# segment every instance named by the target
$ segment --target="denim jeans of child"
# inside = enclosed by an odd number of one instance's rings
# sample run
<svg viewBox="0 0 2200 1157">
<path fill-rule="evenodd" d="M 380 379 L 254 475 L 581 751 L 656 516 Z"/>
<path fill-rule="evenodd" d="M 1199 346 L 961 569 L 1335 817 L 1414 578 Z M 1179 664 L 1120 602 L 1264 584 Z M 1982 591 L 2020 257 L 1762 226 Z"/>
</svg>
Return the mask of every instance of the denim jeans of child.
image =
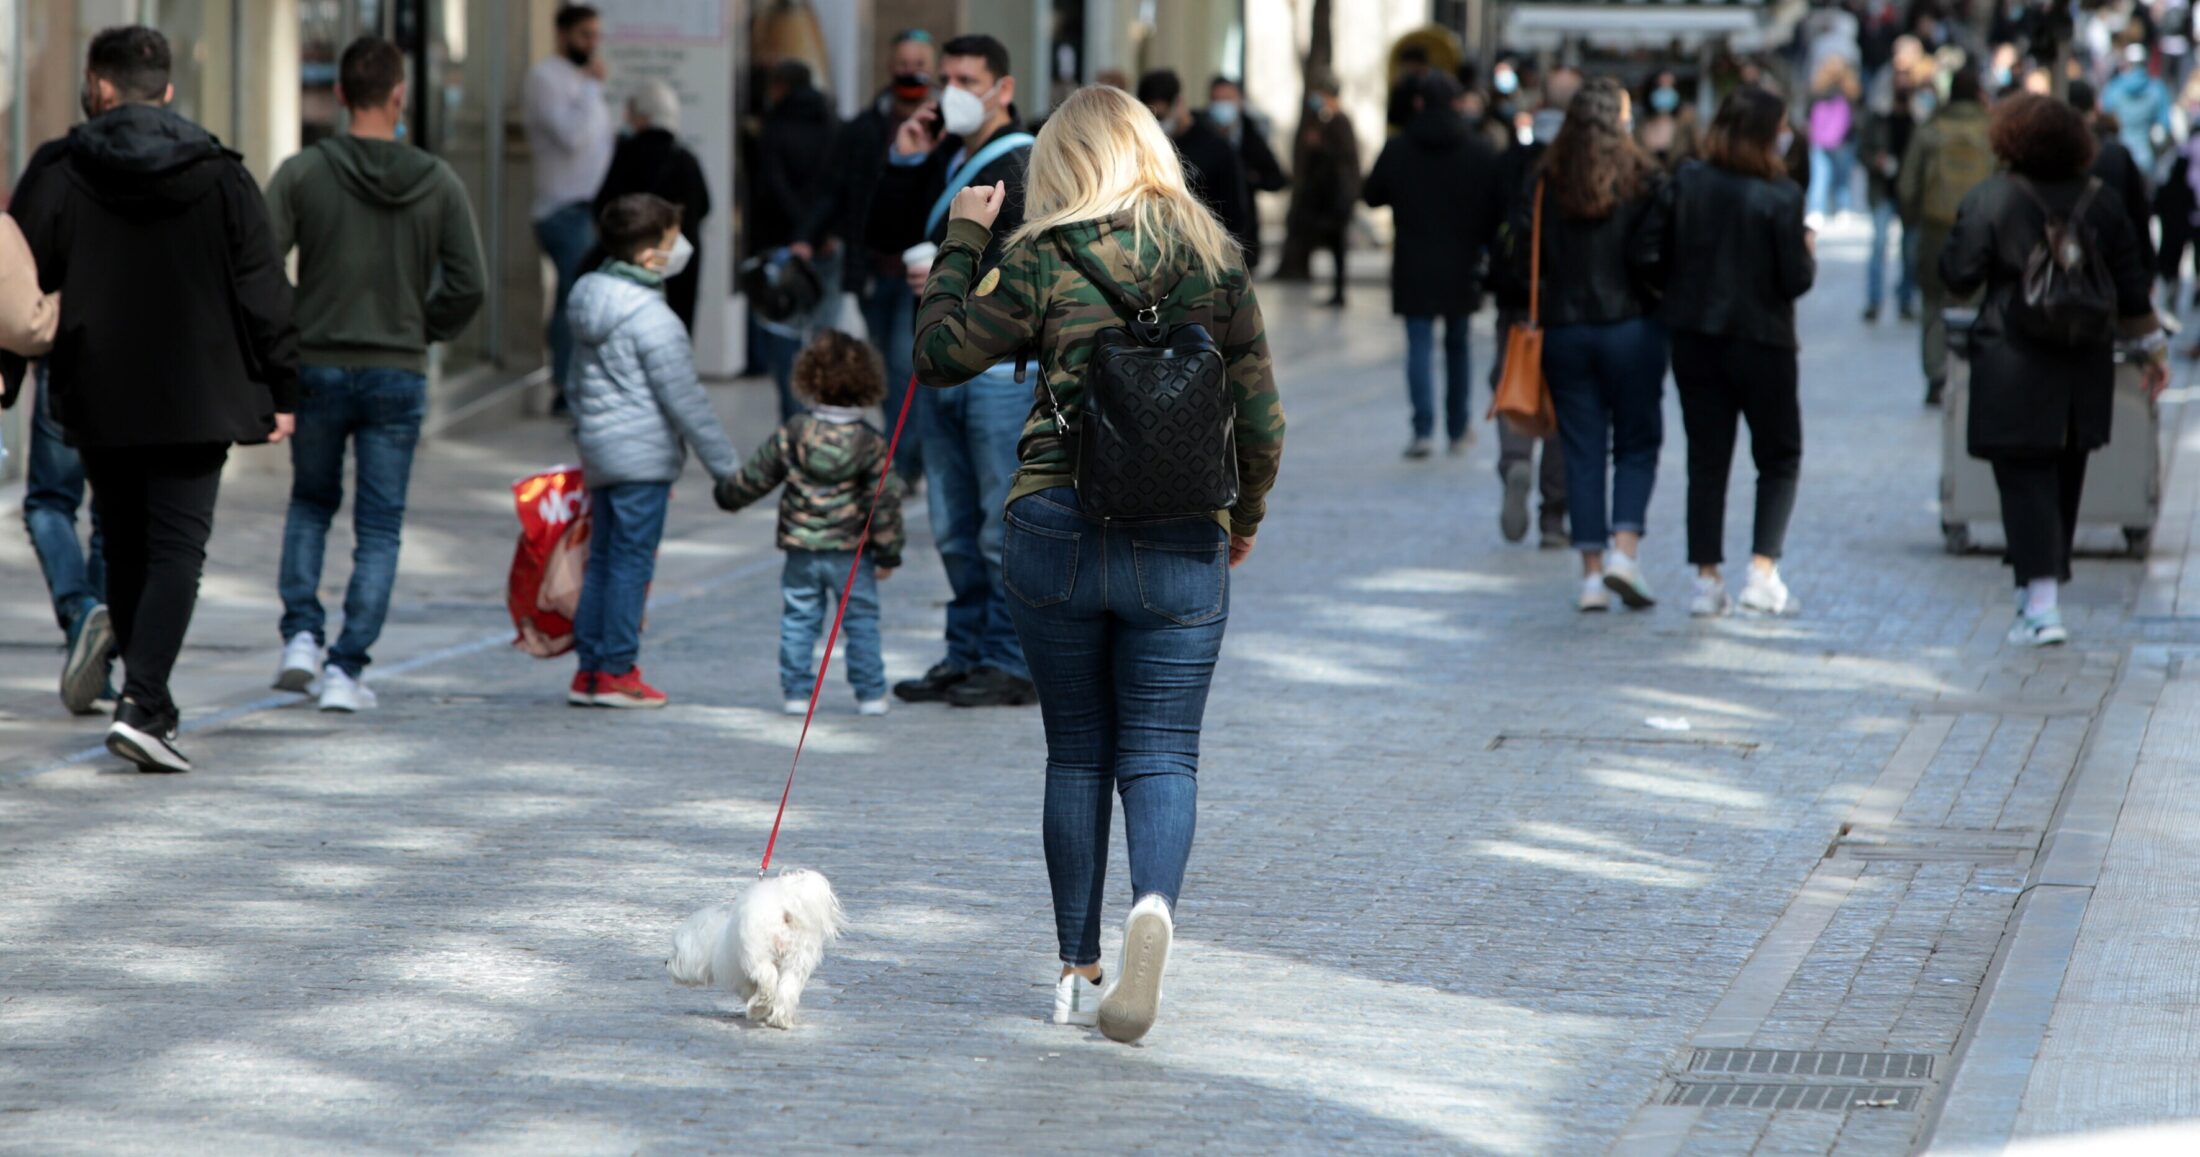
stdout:
<svg viewBox="0 0 2200 1157">
<path fill-rule="evenodd" d="M 826 635 L 847 582 L 854 551 L 788 550 L 783 564 L 780 669 L 783 697 L 788 700 L 807 700 L 816 686 L 815 649 L 820 638 Z M 859 701 L 882 700 L 887 694 L 880 630 L 877 582 L 872 561 L 866 554 L 847 599 L 847 607 L 841 629 L 847 677 Z"/>
<path fill-rule="evenodd" d="M 639 482 L 590 489 L 592 527 L 582 592 L 573 627 L 580 671 L 619 676 L 637 666 L 642 621 L 657 550 L 663 534 L 671 487 L 669 483 Z"/>
<path fill-rule="evenodd" d="M 1404 318 L 1407 339 L 1406 372 L 1412 415 L 1412 431 L 1415 438 L 1432 438 L 1435 425 L 1434 385 L 1432 368 L 1437 318 L 1431 315 Z M 1445 423 L 1447 437 L 1454 442 L 1466 436 L 1469 429 L 1469 339 L 1468 318 L 1462 315 L 1441 318 L 1444 327 Z"/>
<path fill-rule="evenodd" d="M 77 511 L 87 506 L 85 469 L 77 452 L 67 444 L 62 429 L 53 418 L 44 366 L 41 362 L 28 441 L 24 520 L 51 598 L 57 622 L 66 633 L 86 610 L 106 601 L 106 575 L 100 519 L 95 509 L 89 509 L 90 538 L 88 550 L 78 539 Z"/>
<path fill-rule="evenodd" d="M 1662 389 L 1667 367 L 1667 339 L 1662 325 L 1646 317 L 1613 323 L 1553 326 L 1545 334 L 1544 365 L 1563 445 L 1572 540 L 1578 550 L 1603 550 L 1613 530 L 1643 534 L 1663 437 Z M 1609 507 L 1607 496 L 1607 462 L 1610 466 Z"/>
<path fill-rule="evenodd" d="M 1195 829 L 1199 732 L 1228 613 L 1227 535 L 1210 516 L 1106 525 L 1081 515 L 1074 489 L 1063 486 L 1020 498 L 1008 511 L 1004 567 L 1010 603 L 1039 694 L 1048 747 L 1043 834 L 1062 961 L 1075 966 L 1100 959 L 1102 907 L 1113 792 L 1123 800 L 1133 899 L 1157 894 L 1176 907 Z"/>
<path fill-rule="evenodd" d="M 427 386 L 423 374 L 398 369 L 307 366 L 301 368 L 295 432 L 289 443 L 294 471 L 279 572 L 279 590 L 285 607 L 279 630 L 285 641 L 302 631 L 326 642 L 326 615 L 319 596 L 328 530 L 344 499 L 343 470 L 348 445 L 354 461 L 353 565 L 344 600 L 344 627 L 327 659 L 356 679 L 370 661 L 368 652 L 384 627 L 397 572 L 411 469 L 426 410 Z"/>
</svg>

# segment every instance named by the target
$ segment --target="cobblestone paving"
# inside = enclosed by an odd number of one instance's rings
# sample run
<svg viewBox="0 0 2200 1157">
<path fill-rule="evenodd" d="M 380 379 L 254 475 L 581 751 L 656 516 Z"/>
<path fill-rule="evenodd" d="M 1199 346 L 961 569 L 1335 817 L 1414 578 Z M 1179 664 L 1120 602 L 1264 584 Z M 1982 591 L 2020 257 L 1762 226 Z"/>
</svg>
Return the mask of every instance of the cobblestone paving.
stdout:
<svg viewBox="0 0 2200 1157">
<path fill-rule="evenodd" d="M 2009 594 L 1993 558 L 1944 556 L 1934 512 L 1938 427 L 1916 407 L 1908 327 L 1858 328 L 1855 239 L 1832 238 L 1827 284 L 1805 307 L 1809 455 L 1787 572 L 1805 613 L 1776 622 L 1685 617 L 1679 419 L 1673 408 L 1647 560 L 1666 602 L 1651 614 L 1576 615 L 1571 561 L 1498 538 L 1490 438 L 1467 459 L 1407 465 L 1398 332 L 1374 286 L 1341 316 L 1271 292 L 1293 438 L 1260 552 L 1238 576 L 1229 640 L 1209 715 L 1199 831 L 1162 1026 L 1136 1049 L 1045 1023 L 1054 953 L 1037 829 L 1041 740 L 1036 713 L 907 709 L 859 721 L 837 677 L 795 794 L 782 856 L 829 872 L 858 926 L 821 968 L 796 1032 L 757 1030 L 662 976 L 662 944 L 677 919 L 752 873 L 796 730 L 776 713 L 776 602 L 762 516 L 714 522 L 684 493 L 681 601 L 654 610 L 643 662 L 676 704 L 644 718 L 558 706 L 566 669 L 487 649 L 386 681 L 382 711 L 352 721 L 270 710 L 193 740 L 201 771 L 157 780 L 92 763 L 0 786 L 0 1147 L 28 1151 L 835 1149 L 1598 1152 L 1658 1093 L 1694 1032 L 1822 859 L 1839 828 L 1924 711 L 1960 712 L 1896 820 L 1906 826 L 2039 831 L 2125 643 L 2136 566 L 2082 560 L 2072 597 L 2076 647 L 2047 659 L 2002 651 Z M 2021 865 L 1870 864 L 1759 1029 L 1758 1046 L 1948 1052 L 1993 952 Z M 1711 1111 L 1700 1119 L 1689 1152 L 1902 1152 L 1916 1114 Z M 944 584 L 920 543 L 885 592 L 889 667 L 900 678 L 933 660 Z M 460 601 L 497 602 L 505 530 L 472 574 L 440 577 Z M 448 627 L 451 643 L 496 630 L 495 612 Z M 1651 715 L 1687 717 L 1685 734 L 1646 727 Z"/>
</svg>

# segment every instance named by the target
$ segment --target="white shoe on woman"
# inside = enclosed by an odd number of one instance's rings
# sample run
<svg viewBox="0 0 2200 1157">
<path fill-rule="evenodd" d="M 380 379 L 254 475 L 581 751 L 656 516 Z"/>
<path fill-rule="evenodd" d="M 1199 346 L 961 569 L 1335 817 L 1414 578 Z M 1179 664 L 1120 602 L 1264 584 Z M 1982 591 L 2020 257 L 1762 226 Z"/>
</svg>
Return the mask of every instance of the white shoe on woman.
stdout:
<svg viewBox="0 0 2200 1157">
<path fill-rule="evenodd" d="M 1096 1019 L 1098 1029 L 1110 1039 L 1125 1044 L 1138 1041 L 1151 1029 L 1158 1015 L 1163 980 L 1173 936 L 1173 924 L 1168 905 L 1159 895 L 1149 894 L 1135 903 L 1126 921 L 1122 953 L 1114 981 L 1102 995 Z"/>
<path fill-rule="evenodd" d="M 1090 1027 L 1096 1023 L 1102 995 L 1102 985 L 1074 972 L 1061 976 L 1055 989 L 1052 1021 L 1056 1024 Z"/>
</svg>

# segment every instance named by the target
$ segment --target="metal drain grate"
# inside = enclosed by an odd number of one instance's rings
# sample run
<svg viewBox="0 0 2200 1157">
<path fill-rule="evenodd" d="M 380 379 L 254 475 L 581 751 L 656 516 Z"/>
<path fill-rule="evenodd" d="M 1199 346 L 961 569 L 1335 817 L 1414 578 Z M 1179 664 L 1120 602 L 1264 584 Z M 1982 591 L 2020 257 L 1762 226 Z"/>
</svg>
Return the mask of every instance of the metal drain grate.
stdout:
<svg viewBox="0 0 2200 1157">
<path fill-rule="evenodd" d="M 1488 744 L 1486 750 L 1495 751 L 1520 745 L 1541 744 L 1623 749 L 1629 748 L 1686 749 L 1731 752 L 1748 759 L 1760 749 L 1760 742 L 1710 736 L 1603 736 L 1540 732 L 1507 732 L 1496 735 Z"/>
<path fill-rule="evenodd" d="M 1920 1086 L 1871 1085 L 1767 1084 L 1712 1082 L 1679 1082 L 1662 1102 L 1669 1106 L 1848 1112 L 1861 1109 L 1890 1109 L 1909 1112 L 1917 1107 L 1922 1090 Z"/>
<path fill-rule="evenodd" d="M 1933 1075 L 1935 1056 L 1931 1054 L 1743 1049 L 1700 1049 L 1693 1052 L 1687 1069 L 1691 1074 L 1746 1076 L 1774 1076 L 1804 1078 L 1839 1078 L 1868 1081 L 1895 1080 L 1929 1080 Z"/>
</svg>

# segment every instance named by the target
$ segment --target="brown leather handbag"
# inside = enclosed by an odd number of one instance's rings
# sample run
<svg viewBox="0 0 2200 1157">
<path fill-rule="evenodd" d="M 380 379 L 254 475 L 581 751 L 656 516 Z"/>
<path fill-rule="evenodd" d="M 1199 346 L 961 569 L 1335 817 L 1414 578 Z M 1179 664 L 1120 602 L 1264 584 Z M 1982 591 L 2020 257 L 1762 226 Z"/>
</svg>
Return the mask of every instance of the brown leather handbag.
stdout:
<svg viewBox="0 0 2200 1157">
<path fill-rule="evenodd" d="M 1530 304 L 1526 322 L 1513 325 L 1507 334 L 1502 372 L 1488 416 L 1503 420 L 1520 433 L 1537 438 L 1548 438 L 1556 432 L 1555 412 L 1542 364 L 1544 334 L 1539 325 L 1540 266 L 1541 262 L 1540 238 L 1545 186 L 1540 178 L 1536 185 L 1531 234 Z"/>
</svg>

